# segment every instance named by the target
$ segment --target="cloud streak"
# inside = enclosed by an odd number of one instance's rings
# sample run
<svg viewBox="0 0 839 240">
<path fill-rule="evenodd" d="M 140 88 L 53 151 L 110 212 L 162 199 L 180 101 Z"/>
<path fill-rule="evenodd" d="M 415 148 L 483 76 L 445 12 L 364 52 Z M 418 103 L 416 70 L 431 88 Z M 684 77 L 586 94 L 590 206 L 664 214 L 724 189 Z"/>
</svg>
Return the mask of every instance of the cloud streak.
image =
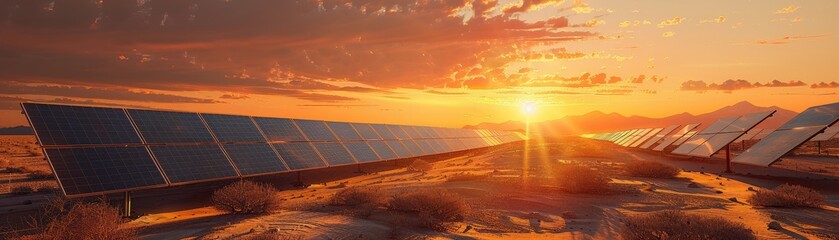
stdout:
<svg viewBox="0 0 839 240">
<path fill-rule="evenodd" d="M 709 84 L 700 80 L 689 80 L 682 83 L 680 90 L 685 91 L 694 91 L 698 92 L 715 91 L 721 91 L 727 93 L 731 93 L 734 91 L 747 89 L 771 87 L 796 87 L 807 86 L 807 84 L 801 81 L 791 81 L 785 82 L 776 80 L 766 83 L 761 83 L 757 82 L 753 83 L 746 80 L 740 79 L 734 80 L 730 79 L 720 83 L 713 83 Z"/>
</svg>

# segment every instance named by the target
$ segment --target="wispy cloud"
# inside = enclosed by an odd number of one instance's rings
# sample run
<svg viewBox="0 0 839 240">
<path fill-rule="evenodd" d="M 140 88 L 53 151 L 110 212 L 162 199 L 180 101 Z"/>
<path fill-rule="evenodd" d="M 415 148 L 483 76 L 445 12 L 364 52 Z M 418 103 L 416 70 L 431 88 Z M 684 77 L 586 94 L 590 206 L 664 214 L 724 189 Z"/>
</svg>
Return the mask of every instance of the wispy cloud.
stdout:
<svg viewBox="0 0 839 240">
<path fill-rule="evenodd" d="M 788 14 L 796 12 L 799 8 L 799 6 L 793 5 L 789 5 L 789 6 L 782 8 L 779 9 L 774 12 L 776 14 Z"/>
<path fill-rule="evenodd" d="M 810 39 L 814 39 L 825 38 L 829 37 L 829 35 L 810 35 L 808 36 L 788 36 L 778 39 L 759 40 L 755 42 L 756 44 L 763 45 L 777 45 L 786 44 L 795 41 Z"/>
<path fill-rule="evenodd" d="M 685 19 L 685 18 L 676 16 L 672 19 L 662 21 L 656 26 L 659 28 L 663 28 L 669 26 L 673 26 L 681 24 Z"/>
<path fill-rule="evenodd" d="M 814 88 L 839 88 L 839 83 L 833 81 L 831 82 L 821 82 L 813 84 L 809 87 Z"/>
<path fill-rule="evenodd" d="M 769 87 L 796 87 L 807 86 L 807 84 L 801 81 L 791 81 L 785 82 L 776 80 L 766 83 L 761 83 L 757 82 L 753 83 L 746 80 L 740 79 L 735 80 L 730 79 L 720 83 L 713 83 L 709 84 L 700 80 L 689 80 L 682 83 L 680 90 L 687 91 L 695 91 L 699 92 L 712 91 L 722 91 L 728 93 L 738 90 L 758 88 Z"/>
</svg>

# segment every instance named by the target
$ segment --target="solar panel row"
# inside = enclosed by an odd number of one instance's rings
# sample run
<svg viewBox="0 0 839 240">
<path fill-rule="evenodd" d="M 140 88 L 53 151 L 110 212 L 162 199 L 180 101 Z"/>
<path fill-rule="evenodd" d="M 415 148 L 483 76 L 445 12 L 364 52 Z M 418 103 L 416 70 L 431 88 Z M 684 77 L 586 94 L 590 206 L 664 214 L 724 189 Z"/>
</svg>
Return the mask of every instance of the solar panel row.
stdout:
<svg viewBox="0 0 839 240">
<path fill-rule="evenodd" d="M 502 131 L 457 129 L 399 125 L 334 122 L 294 119 L 148 110 L 108 108 L 30 103 L 23 103 L 22 107 L 32 125 L 39 143 L 43 147 L 64 192 L 69 196 L 80 196 L 250 176 L 414 157 L 486 147 L 523 140 L 524 136 Z"/>
</svg>

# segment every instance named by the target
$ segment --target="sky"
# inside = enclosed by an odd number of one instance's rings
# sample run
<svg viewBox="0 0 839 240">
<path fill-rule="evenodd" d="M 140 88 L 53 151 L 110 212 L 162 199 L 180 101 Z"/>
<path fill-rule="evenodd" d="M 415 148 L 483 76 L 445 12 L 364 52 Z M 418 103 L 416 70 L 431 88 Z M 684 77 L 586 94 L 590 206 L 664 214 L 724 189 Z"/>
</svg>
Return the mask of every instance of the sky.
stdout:
<svg viewBox="0 0 839 240">
<path fill-rule="evenodd" d="M 159 109 L 247 115 L 456 127 L 484 122 L 541 121 L 596 111 L 653 117 L 663 117 L 684 112 L 700 114 L 745 100 L 760 106 L 777 106 L 796 111 L 839 100 L 839 80 L 835 71 L 839 57 L 837 17 L 839 3 L 834 0 L 791 1 L 523 0 L 461 0 L 457 1 L 349 0 L 287 1 L 263 0 L 98 0 L 12 0 L 0 2 L 0 126 L 27 125 L 18 103 L 25 101 Z"/>
</svg>

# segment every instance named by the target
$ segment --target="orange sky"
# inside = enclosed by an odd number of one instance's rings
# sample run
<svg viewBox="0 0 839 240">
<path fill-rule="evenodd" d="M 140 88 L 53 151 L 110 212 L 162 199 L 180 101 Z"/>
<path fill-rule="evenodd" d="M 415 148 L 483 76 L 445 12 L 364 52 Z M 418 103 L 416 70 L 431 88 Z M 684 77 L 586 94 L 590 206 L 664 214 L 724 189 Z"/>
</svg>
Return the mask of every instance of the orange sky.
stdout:
<svg viewBox="0 0 839 240">
<path fill-rule="evenodd" d="M 306 1 L 142 1 L 128 0 L 95 2 L 74 0 L 54 2 L 25 1 L 0 5 L 0 88 L 0 127 L 26 124 L 16 103 L 24 101 L 134 106 L 217 113 L 458 127 L 483 122 L 524 121 L 523 105 L 537 106 L 530 121 L 541 121 L 595 111 L 659 117 L 685 112 L 701 114 L 745 99 L 759 106 L 775 105 L 795 111 L 839 100 L 834 69 L 839 60 L 834 13 L 839 12 L 836 1 L 773 1 L 677 2 L 645 0 L 607 1 L 562 1 L 540 0 L 510 1 Z"/>
</svg>

